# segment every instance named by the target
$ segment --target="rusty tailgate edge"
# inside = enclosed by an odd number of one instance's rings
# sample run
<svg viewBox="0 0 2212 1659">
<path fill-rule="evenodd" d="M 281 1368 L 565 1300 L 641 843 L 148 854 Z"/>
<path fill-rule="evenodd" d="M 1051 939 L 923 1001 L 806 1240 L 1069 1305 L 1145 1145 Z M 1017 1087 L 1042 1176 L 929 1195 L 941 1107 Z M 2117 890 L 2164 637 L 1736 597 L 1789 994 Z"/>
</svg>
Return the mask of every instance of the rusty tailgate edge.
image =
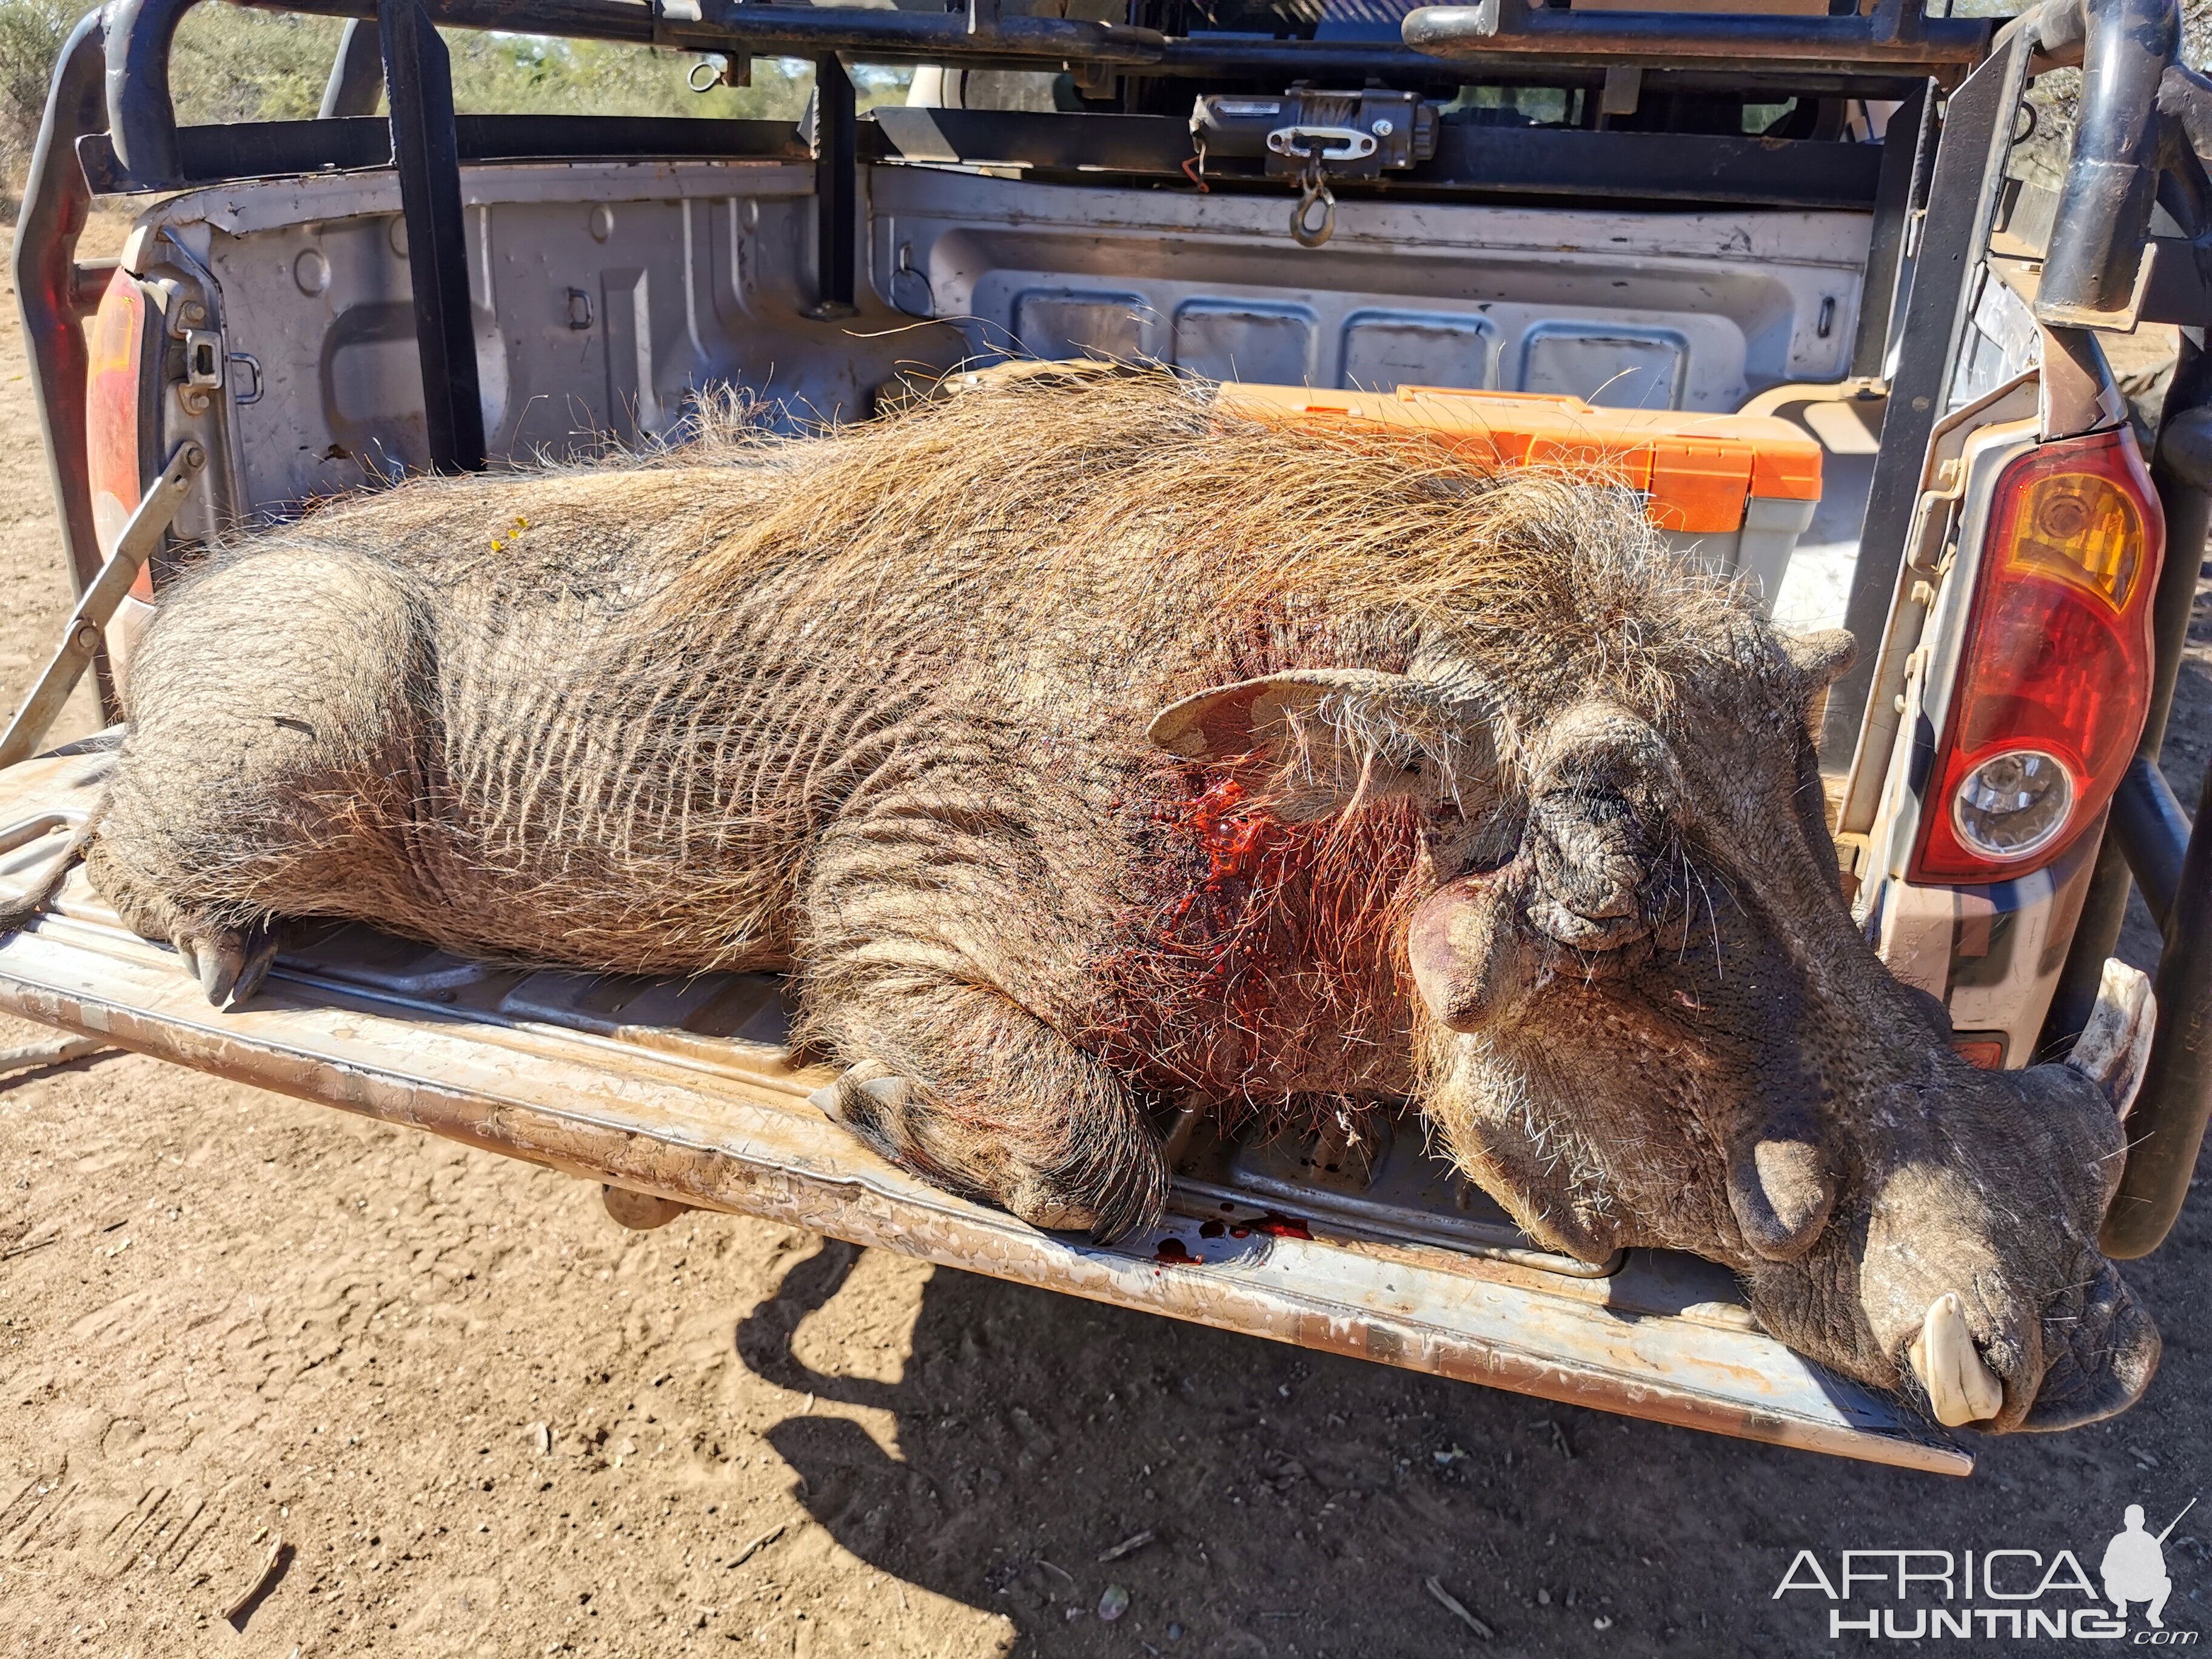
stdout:
<svg viewBox="0 0 2212 1659">
<path fill-rule="evenodd" d="M 756 1215 L 947 1266 L 1218 1328 L 1678 1425 L 1931 1472 L 1968 1474 L 1972 1457 L 1869 1392 L 1819 1371 L 1761 1333 L 1714 1318 L 1624 1309 L 1619 1288 L 1439 1250 L 1252 1233 L 1242 1240 L 1179 1213 L 1146 1236 L 1115 1249 L 1034 1231 L 1002 1212 L 943 1194 L 881 1161 L 803 1103 L 817 1077 L 783 1064 L 779 1050 L 732 1043 L 729 1064 L 713 1070 L 530 1022 L 493 1023 L 394 1004 L 286 963 L 245 1010 L 215 1012 L 172 953 L 131 937 L 64 897 L 57 913 L 0 940 L 0 1009 L 232 1079 L 429 1131 L 484 1149 L 716 1211 Z M 0 825 L 73 804 L 52 787 L 27 792 L 34 761 L 0 781 Z"/>
</svg>

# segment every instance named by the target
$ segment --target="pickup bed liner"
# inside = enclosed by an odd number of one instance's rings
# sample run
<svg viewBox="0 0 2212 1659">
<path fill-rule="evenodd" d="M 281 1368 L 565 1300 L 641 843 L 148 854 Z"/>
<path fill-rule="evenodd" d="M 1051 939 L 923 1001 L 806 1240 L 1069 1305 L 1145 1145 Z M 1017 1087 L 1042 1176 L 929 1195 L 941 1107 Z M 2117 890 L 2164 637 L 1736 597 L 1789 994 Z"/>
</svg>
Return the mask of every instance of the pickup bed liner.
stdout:
<svg viewBox="0 0 2212 1659">
<path fill-rule="evenodd" d="M 580 1176 L 711 1210 L 755 1214 L 956 1267 L 1288 1342 L 1668 1423 L 1928 1471 L 1968 1474 L 1972 1457 L 1907 1408 L 1801 1359 L 1759 1328 L 1725 1271 L 1683 1255 L 1633 1250 L 1606 1271 L 1550 1257 L 1495 1217 L 1391 1231 L 1388 1210 L 1299 1192 L 1277 1170 L 1179 1182 L 1164 1224 L 1115 1247 L 1036 1231 L 1001 1212 L 945 1194 L 890 1165 L 808 1106 L 805 1097 L 831 1073 L 792 1063 L 781 984 L 769 976 L 719 975 L 668 981 L 483 965 L 355 926 L 335 927 L 282 958 L 264 990 L 240 1011 L 213 1010 L 173 952 L 125 931 L 77 870 L 33 925 L 0 938 L 0 1008 L 195 1068 L 414 1127 Z M 107 741 L 96 738 L 0 771 L 0 904 L 41 884 L 95 802 Z"/>
</svg>

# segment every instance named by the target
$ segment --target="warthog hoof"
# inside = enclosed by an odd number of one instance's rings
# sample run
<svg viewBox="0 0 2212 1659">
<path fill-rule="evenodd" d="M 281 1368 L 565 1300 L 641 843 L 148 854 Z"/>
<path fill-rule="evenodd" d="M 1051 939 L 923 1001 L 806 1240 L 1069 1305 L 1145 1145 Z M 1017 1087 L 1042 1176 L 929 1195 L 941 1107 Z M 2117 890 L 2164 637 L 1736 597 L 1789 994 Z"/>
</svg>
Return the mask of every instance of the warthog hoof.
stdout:
<svg viewBox="0 0 2212 1659">
<path fill-rule="evenodd" d="M 952 1170 L 926 1146 L 938 1114 L 929 1099 L 907 1079 L 870 1059 L 850 1066 L 839 1079 L 809 1095 L 810 1103 L 904 1170 L 967 1196 L 994 1203 L 1038 1230 L 1119 1236 L 1142 1223 L 1145 1216 L 1121 1214 L 1129 1205 L 1103 1201 L 1090 1190 L 1102 1186 L 1118 1191 L 1110 1165 L 1072 1172 L 1023 1166 L 1015 1158 L 1000 1157 L 988 1169 Z"/>
<path fill-rule="evenodd" d="M 246 929 L 219 927 L 204 933 L 179 929 L 170 939 L 212 1005 L 218 1008 L 239 1006 L 259 989 L 277 954 L 278 943 L 275 930 L 264 923 Z"/>
</svg>

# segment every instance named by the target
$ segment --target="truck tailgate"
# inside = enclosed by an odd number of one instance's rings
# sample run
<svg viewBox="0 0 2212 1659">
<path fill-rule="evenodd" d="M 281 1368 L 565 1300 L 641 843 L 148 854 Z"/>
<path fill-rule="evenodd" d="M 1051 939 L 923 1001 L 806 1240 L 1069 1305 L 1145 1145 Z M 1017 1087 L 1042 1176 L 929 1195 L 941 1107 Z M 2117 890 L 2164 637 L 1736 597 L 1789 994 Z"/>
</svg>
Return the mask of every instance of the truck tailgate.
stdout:
<svg viewBox="0 0 2212 1659">
<path fill-rule="evenodd" d="M 1201 1182 L 1180 1186 L 1163 1225 L 1115 1247 L 1036 1231 L 1001 1212 L 945 1194 L 893 1168 L 807 1105 L 830 1072 L 793 1064 L 781 983 L 769 976 L 720 975 L 662 981 L 477 964 L 356 926 L 333 927 L 286 954 L 249 1006 L 228 1013 L 211 1008 L 174 953 L 125 931 L 76 870 L 33 925 L 0 938 L 0 1008 L 198 1069 L 433 1132 L 580 1176 L 708 1209 L 754 1214 L 957 1267 L 1237 1331 L 1684 1426 L 1929 1471 L 1967 1474 L 1972 1456 L 1906 1408 L 1800 1358 L 1758 1328 L 1725 1271 L 1686 1256 L 1637 1250 L 1607 1274 L 1547 1271 L 1534 1247 L 1481 1254 L 1331 1224 L 1329 1206 L 1257 1217 Z M 107 750 L 96 739 L 0 771 L 0 904 L 41 884 L 94 805 Z"/>
</svg>

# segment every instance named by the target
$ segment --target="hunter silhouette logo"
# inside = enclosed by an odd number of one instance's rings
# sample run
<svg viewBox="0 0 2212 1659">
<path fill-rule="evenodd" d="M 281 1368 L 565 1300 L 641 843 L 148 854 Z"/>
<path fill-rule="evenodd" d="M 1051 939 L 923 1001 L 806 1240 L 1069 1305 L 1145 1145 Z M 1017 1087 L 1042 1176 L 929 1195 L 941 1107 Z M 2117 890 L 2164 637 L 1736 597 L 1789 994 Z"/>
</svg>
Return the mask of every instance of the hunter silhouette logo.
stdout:
<svg viewBox="0 0 2212 1659">
<path fill-rule="evenodd" d="M 2140 1504 L 2129 1504 L 2124 1514 L 2124 1530 L 2111 1540 L 2103 1557 L 2100 1570 L 2106 1596 L 2122 1620 L 2127 1619 L 2130 1602 L 2147 1601 L 2146 1620 L 2153 1629 L 2164 1629 L 2162 1613 L 2172 1588 L 2164 1564 L 2163 1543 L 2197 1499 L 2192 1498 L 2179 1516 L 2154 1537 L 2144 1533 L 2144 1510 Z"/>
<path fill-rule="evenodd" d="M 2159 1648 L 2197 1645 L 2199 1631 L 2168 1628 L 2164 1616 L 2175 1587 L 2166 1565 L 2164 1545 L 2198 1500 L 2192 1497 L 2160 1531 L 2149 1532 L 2142 1504 L 2129 1504 L 2096 1565 L 2102 1592 L 2075 1551 L 2010 1547 L 1967 1549 L 1892 1548 L 1842 1550 L 1832 1569 L 1813 1549 L 1800 1549 L 1772 1594 L 1776 1601 L 1805 1592 L 1827 1602 L 1829 1639 L 1852 1636 L 1917 1642 L 1936 1638 L 2105 1641 Z M 2140 1612 L 2143 1624 L 2131 1625 L 2131 1608 Z"/>
</svg>

